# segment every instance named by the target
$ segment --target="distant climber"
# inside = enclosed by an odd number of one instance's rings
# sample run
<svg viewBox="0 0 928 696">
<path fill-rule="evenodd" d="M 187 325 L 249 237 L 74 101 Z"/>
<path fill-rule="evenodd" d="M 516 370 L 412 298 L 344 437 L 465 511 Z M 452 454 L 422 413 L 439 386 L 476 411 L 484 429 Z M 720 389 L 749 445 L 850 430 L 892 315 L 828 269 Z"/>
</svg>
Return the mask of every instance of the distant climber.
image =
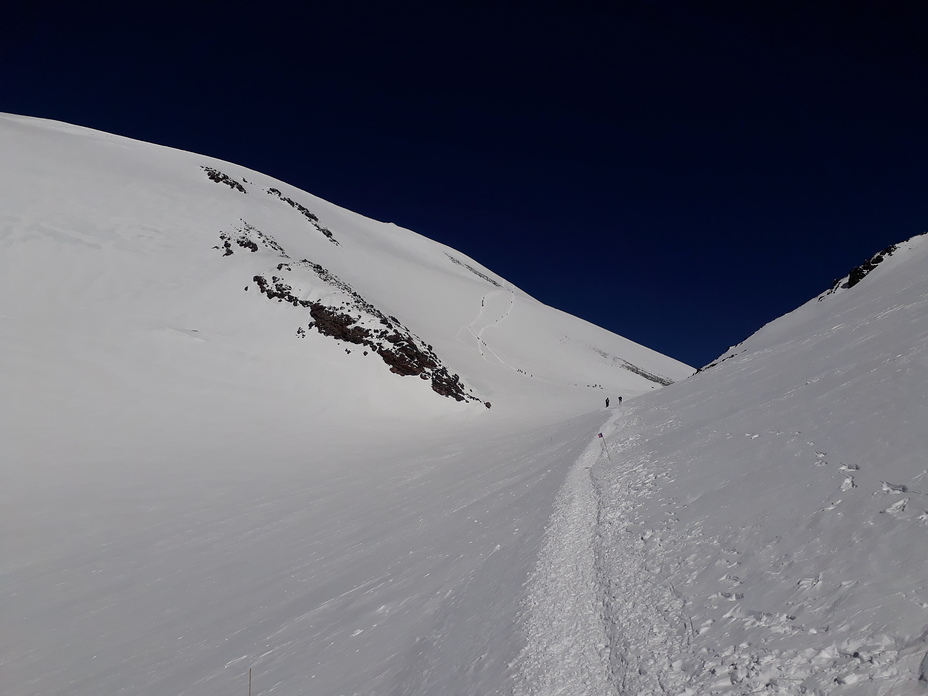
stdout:
<svg viewBox="0 0 928 696">
<path fill-rule="evenodd" d="M 605 404 L 606 408 L 608 408 L 610 404 L 610 399 L 608 398 L 605 399 Z"/>
<path fill-rule="evenodd" d="M 622 402 L 623 398 L 624 397 L 620 396 L 618 398 L 618 402 L 621 406 Z"/>
</svg>

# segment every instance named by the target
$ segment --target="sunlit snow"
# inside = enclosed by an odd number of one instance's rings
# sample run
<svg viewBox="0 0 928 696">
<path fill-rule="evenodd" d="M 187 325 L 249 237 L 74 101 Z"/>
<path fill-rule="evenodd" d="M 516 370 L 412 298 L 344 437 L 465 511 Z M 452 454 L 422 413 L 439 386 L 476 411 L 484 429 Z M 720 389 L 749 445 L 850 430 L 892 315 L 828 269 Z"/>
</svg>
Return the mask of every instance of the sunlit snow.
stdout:
<svg viewBox="0 0 928 696">
<path fill-rule="evenodd" d="M 839 287 L 767 326 L 701 372 L 538 302 L 475 260 L 405 229 L 367 219 L 259 173 L 225 162 L 49 121 L 0 115 L 0 528 L 3 605 L 0 657 L 4 688 L 15 694 L 246 694 L 251 669 L 253 694 L 837 694 L 920 694 L 928 687 L 928 502 L 925 236 L 906 241 L 852 287 Z"/>
</svg>

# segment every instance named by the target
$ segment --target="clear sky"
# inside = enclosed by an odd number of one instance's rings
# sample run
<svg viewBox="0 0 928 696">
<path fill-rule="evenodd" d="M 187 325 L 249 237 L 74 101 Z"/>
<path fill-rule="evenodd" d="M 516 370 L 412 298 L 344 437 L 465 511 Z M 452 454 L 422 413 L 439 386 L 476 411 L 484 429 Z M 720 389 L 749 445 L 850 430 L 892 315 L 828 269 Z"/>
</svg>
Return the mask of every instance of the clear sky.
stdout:
<svg viewBox="0 0 928 696">
<path fill-rule="evenodd" d="M 4 0 L 0 33 L 0 111 L 56 119 L 233 161 L 260 170 L 364 215 L 405 226 L 468 254 L 540 300 L 699 367 L 767 322 L 801 304 L 885 245 L 928 230 L 928 2 L 774 1 L 507 2 L 448 0 L 425 2 L 234 2 L 83 3 Z"/>
</svg>

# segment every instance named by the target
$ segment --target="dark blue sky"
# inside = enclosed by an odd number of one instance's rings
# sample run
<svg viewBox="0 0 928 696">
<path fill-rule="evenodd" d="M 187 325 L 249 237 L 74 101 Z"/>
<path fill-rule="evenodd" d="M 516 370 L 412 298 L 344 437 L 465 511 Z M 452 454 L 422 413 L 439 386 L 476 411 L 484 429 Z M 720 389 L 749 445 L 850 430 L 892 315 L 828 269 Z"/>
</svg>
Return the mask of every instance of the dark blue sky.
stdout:
<svg viewBox="0 0 928 696">
<path fill-rule="evenodd" d="M 885 245 L 928 230 L 928 10 L 926 2 L 777 1 L 505 2 L 236 2 L 84 3 L 5 0 L 0 35 L 0 111 L 51 118 L 222 158 L 260 170 L 362 214 L 403 225 L 471 255 L 540 300 L 699 367 L 767 322 L 803 303 Z"/>
</svg>

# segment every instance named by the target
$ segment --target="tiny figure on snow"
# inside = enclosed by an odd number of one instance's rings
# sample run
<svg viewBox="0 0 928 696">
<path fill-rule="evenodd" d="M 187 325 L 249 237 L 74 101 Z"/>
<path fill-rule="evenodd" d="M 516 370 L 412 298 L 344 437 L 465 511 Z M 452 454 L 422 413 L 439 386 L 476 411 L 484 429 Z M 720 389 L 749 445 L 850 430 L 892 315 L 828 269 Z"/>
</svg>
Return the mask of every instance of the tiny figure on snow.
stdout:
<svg viewBox="0 0 928 696">
<path fill-rule="evenodd" d="M 622 402 L 623 398 L 624 397 L 620 396 L 618 398 L 618 402 L 621 406 Z"/>
<path fill-rule="evenodd" d="M 605 404 L 606 408 L 608 408 L 610 403 L 610 399 L 607 397 L 605 400 Z"/>
</svg>

